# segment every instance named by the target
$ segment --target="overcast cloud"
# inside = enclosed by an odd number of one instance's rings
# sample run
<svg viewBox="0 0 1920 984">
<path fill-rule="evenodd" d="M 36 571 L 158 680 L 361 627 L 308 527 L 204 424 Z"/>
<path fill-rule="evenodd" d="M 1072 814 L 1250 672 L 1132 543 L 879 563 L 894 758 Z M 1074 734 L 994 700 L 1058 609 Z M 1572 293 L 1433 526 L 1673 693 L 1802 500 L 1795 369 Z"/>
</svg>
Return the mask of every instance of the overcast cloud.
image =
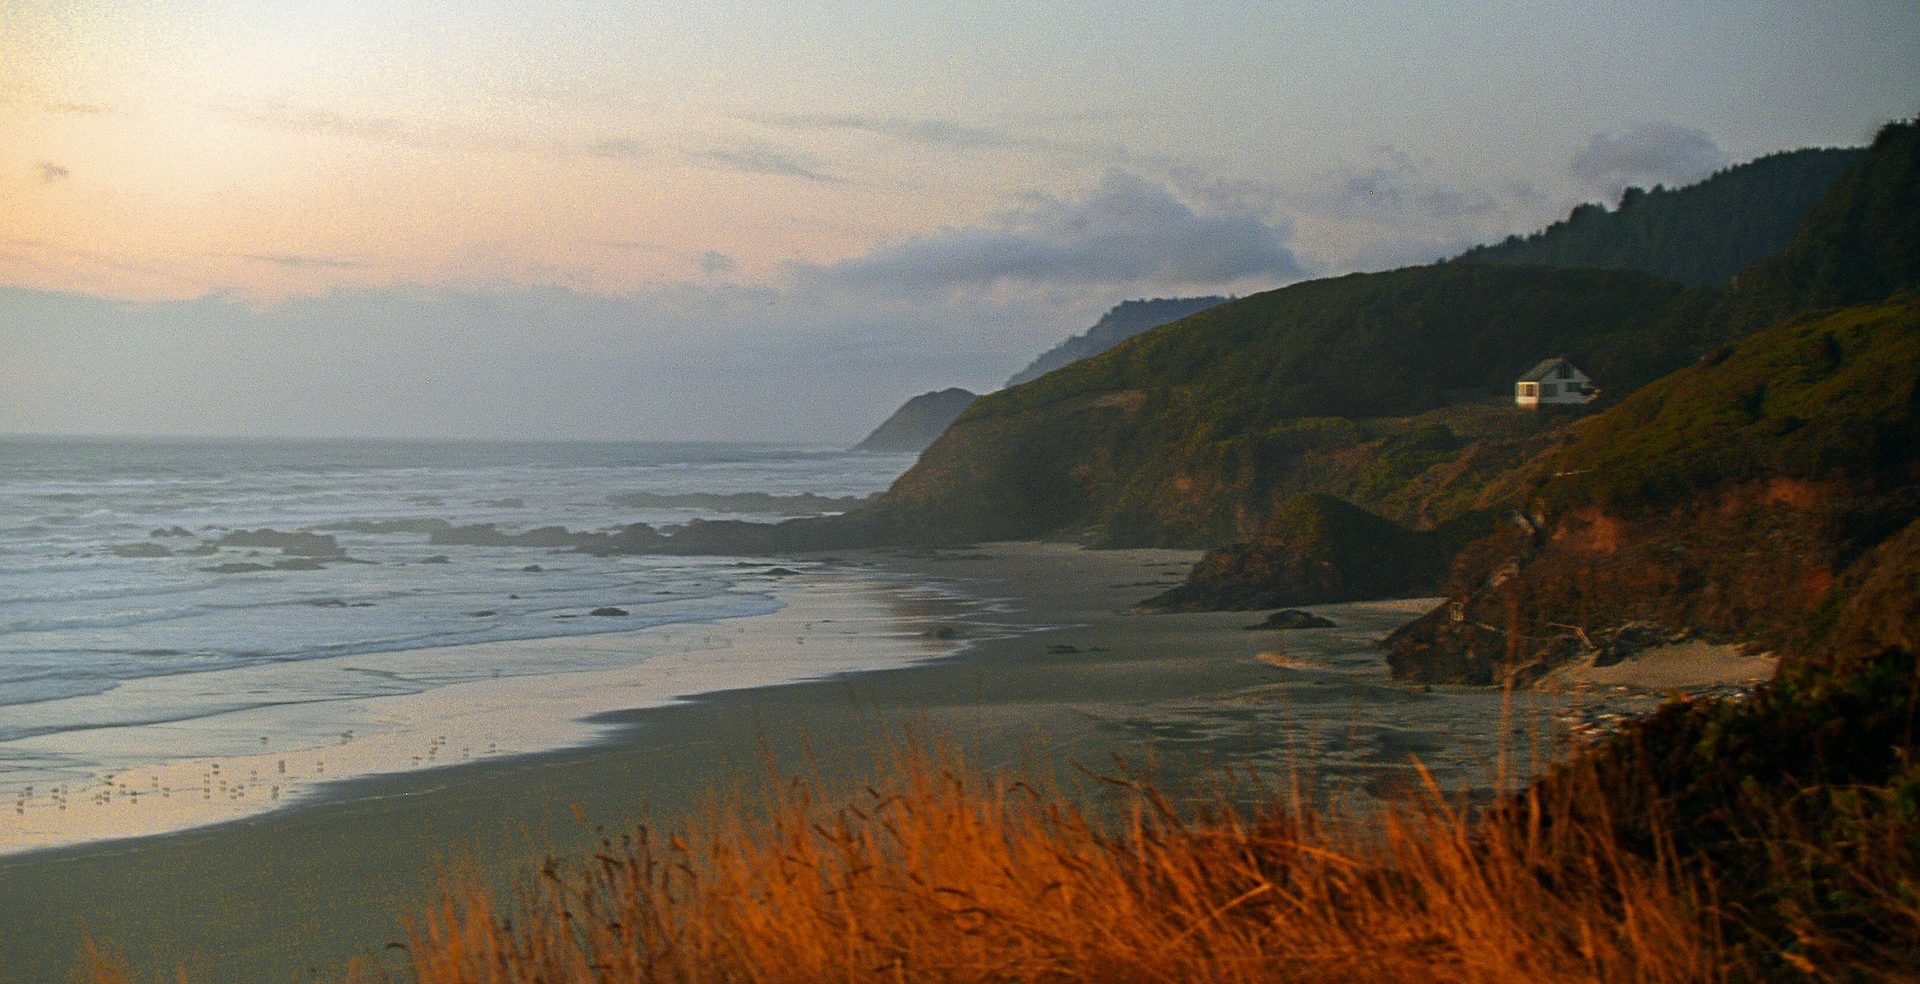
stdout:
<svg viewBox="0 0 1920 984">
<path fill-rule="evenodd" d="M 1611 201 L 1628 186 L 1662 184 L 1673 186 L 1696 182 L 1729 163 L 1729 157 L 1705 129 L 1666 122 L 1651 122 L 1618 134 L 1597 133 L 1583 150 L 1576 154 L 1567 170 L 1583 187 Z"/>
<path fill-rule="evenodd" d="M 1002 286 L 1089 285 L 1097 284 L 1226 285 L 1260 278 L 1272 285 L 1302 278 L 1307 270 L 1289 246 L 1291 226 L 1246 208 L 1197 208 L 1164 185 L 1125 171 L 1110 171 L 1084 195 L 1072 198 L 1037 197 L 988 226 L 943 229 L 831 265 L 795 267 L 801 282 L 818 286 L 934 292 Z"/>
<path fill-rule="evenodd" d="M 734 285 L 735 258 L 716 249 L 694 257 L 698 278 L 611 297 L 563 288 L 459 289 L 437 286 L 341 289 L 264 306 L 218 295 L 183 301 L 131 303 L 71 294 L 0 288 L 0 350 L 22 354 L 0 370 L 0 417 L 13 429 L 109 432 L 732 438 L 852 442 L 911 394 L 952 384 L 987 389 L 1060 338 L 1090 326 L 1107 307 L 1132 297 L 1269 288 L 1304 275 L 1284 219 L 1258 213 L 1251 200 L 1209 203 L 1135 174 L 1114 170 L 1076 196 L 1040 196 L 982 226 L 950 228 L 831 265 L 792 265 L 783 283 Z M 349 258 L 261 251 L 246 259 L 297 268 L 351 266 Z"/>
</svg>

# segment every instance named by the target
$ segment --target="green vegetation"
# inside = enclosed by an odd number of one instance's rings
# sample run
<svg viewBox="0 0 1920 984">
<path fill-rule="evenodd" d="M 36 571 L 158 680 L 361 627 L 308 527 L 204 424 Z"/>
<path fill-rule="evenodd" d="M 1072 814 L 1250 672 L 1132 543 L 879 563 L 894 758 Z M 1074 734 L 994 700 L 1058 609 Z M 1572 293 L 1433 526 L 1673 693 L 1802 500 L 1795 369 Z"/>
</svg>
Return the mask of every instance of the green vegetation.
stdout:
<svg viewBox="0 0 1920 984">
<path fill-rule="evenodd" d="M 1785 248 L 1741 273 L 1721 310 L 1715 314 L 1735 334 L 1768 326 L 1798 311 L 1880 301 L 1899 291 L 1920 286 L 1920 119 L 1890 123 L 1879 131 L 1864 160 L 1835 185 L 1831 194 L 1817 206 Z"/>
<path fill-rule="evenodd" d="M 1106 312 L 1091 329 L 1066 339 L 1035 358 L 1029 365 L 1009 378 L 1006 384 L 1009 388 L 1031 381 L 1064 366 L 1104 353 L 1127 339 L 1143 332 L 1226 302 L 1230 298 L 1219 296 L 1187 298 L 1160 298 L 1125 301 Z"/>
<path fill-rule="evenodd" d="M 989 395 L 961 417 L 977 422 L 1092 394 L 1141 390 L 1157 408 L 1207 423 L 1212 429 L 1245 432 L 1290 418 L 1315 416 L 1384 417 L 1421 412 L 1471 396 L 1510 395 L 1513 378 L 1539 359 L 1537 353 L 1566 354 L 1614 386 L 1637 386 L 1691 360 L 1691 352 L 1666 319 L 1686 292 L 1673 284 L 1632 272 L 1440 265 L 1306 282 L 1228 303 L 1140 336 L 1101 357 L 1075 364 L 1032 383 Z"/>
<path fill-rule="evenodd" d="M 1529 515 L 1526 527 L 1510 524 L 1462 550 L 1451 579 L 1449 606 L 1395 633 L 1389 659 L 1396 674 L 1410 679 L 1485 683 L 1532 676 L 1587 652 L 1591 642 L 1638 623 L 1796 652 L 1817 651 L 1837 628 L 1866 556 L 1920 513 L 1920 275 L 1920 125 L 1910 120 L 1883 127 L 1863 161 L 1836 185 L 1781 253 L 1753 265 L 1703 317 L 1705 336 L 1746 336 L 1579 426 L 1567 447 L 1542 455 L 1507 492 Z M 1793 313 L 1839 302 L 1856 306 L 1793 317 Z M 1902 584 L 1908 598 L 1920 589 L 1920 580 Z"/>
<path fill-rule="evenodd" d="M 1511 456 L 1481 456 L 1444 486 L 1450 513 L 1427 516 L 1427 502 L 1407 502 L 1405 488 L 1485 436 L 1513 445 L 1534 441 L 1559 418 L 1515 413 L 1504 403 L 1514 377 L 1545 354 L 1569 354 L 1609 385 L 1629 389 L 1693 359 L 1685 315 L 1710 297 L 1635 272 L 1445 265 L 1311 282 L 1232 302 L 1145 333 L 1100 356 L 979 400 L 864 517 L 906 536 L 961 540 L 1084 532 L 1105 543 L 1217 543 L 1255 536 L 1279 501 L 1302 492 L 1331 492 L 1404 521 L 1429 525 L 1472 506 L 1462 489 L 1488 479 Z"/>
<path fill-rule="evenodd" d="M 1598 204 L 1579 205 L 1568 218 L 1534 234 L 1468 250 L 1455 263 L 1530 264 L 1570 267 L 1635 269 L 1685 284 L 1700 286 L 1723 284 L 1749 264 L 1783 247 L 1839 178 L 1865 155 L 1859 148 L 1812 148 L 1773 154 L 1720 171 L 1704 181 L 1682 188 L 1627 189 L 1613 212 Z"/>
<path fill-rule="evenodd" d="M 1751 641 L 1783 651 L 1818 650 L 1859 575 L 1861 558 L 1911 522 L 1920 504 L 1920 292 L 1887 302 L 1803 317 L 1770 329 L 1645 389 L 1579 427 L 1568 446 L 1541 457 L 1529 502 L 1530 529 L 1510 525 L 1462 552 L 1448 592 L 1455 604 L 1396 633 L 1389 659 L 1398 675 L 1428 681 L 1493 682 L 1510 673 L 1527 678 L 1583 653 L 1586 643 L 1633 622 L 1690 630 L 1720 641 Z"/>
<path fill-rule="evenodd" d="M 1725 912 L 1728 953 L 1747 956 L 1752 979 L 1876 980 L 1912 967 L 1920 948 L 1920 748 L 1915 682 L 1920 674 L 1912 649 L 1893 648 L 1789 665 L 1751 701 L 1674 702 L 1618 737 L 1591 759 L 1561 766 L 1540 783 L 1541 795 L 1553 796 L 1557 788 L 1594 782 L 1603 792 L 1612 835 L 1621 847 L 1642 857 L 1675 856 L 1687 871 L 1711 882 Z M 1578 804 L 1554 821 L 1585 826 L 1600 816 Z"/>
<path fill-rule="evenodd" d="M 1563 474 L 1540 491 L 1550 517 L 1587 505 L 1619 516 L 1665 510 L 1732 483 L 1784 479 L 1844 483 L 1856 492 L 1904 481 L 1920 438 L 1920 293 L 1893 302 L 1801 318 L 1714 354 L 1706 361 L 1654 383 L 1580 429 L 1579 437 L 1553 459 L 1553 469 Z"/>
</svg>

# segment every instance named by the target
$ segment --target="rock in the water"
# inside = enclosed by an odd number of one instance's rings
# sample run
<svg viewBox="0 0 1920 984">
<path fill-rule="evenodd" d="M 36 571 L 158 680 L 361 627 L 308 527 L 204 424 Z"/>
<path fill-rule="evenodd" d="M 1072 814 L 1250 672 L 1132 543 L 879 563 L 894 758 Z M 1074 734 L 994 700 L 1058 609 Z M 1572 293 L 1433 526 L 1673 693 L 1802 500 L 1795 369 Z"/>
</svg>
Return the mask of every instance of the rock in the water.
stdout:
<svg viewBox="0 0 1920 984">
<path fill-rule="evenodd" d="M 115 545 L 109 548 L 115 556 L 130 558 L 156 558 L 173 556 L 173 551 L 168 548 L 158 544 L 142 542 L 138 543 Z"/>
<path fill-rule="evenodd" d="M 1283 630 L 1323 628 L 1332 627 L 1336 624 L 1325 618 L 1304 610 L 1290 608 L 1275 612 L 1260 624 L 1246 627 L 1251 630 L 1264 629 Z"/>
<path fill-rule="evenodd" d="M 624 617 L 630 614 L 627 610 L 616 607 L 607 606 L 594 609 L 589 614 L 593 616 L 606 617 Z"/>
<path fill-rule="evenodd" d="M 330 558 L 342 556 L 344 552 L 332 535 L 307 532 L 283 532 L 267 528 L 255 530 L 237 530 L 223 536 L 217 543 L 223 547 L 279 549 L 284 555 L 317 558 Z"/>
<path fill-rule="evenodd" d="M 621 506 L 636 508 L 685 508 L 709 512 L 805 516 L 848 511 L 866 502 L 868 497 L 851 496 L 831 497 L 808 493 L 778 495 L 759 492 L 731 493 L 668 493 L 634 492 L 609 495 L 608 501 Z"/>
</svg>

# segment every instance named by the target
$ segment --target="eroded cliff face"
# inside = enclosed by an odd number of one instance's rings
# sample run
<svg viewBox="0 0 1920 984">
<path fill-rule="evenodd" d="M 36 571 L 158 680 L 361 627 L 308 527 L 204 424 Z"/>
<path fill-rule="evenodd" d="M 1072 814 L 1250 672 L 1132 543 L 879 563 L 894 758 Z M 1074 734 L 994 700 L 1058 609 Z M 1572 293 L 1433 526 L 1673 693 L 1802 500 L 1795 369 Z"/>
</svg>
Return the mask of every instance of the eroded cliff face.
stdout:
<svg viewBox="0 0 1920 984">
<path fill-rule="evenodd" d="M 1773 480 L 1730 488 L 1685 508 L 1653 516 L 1623 517 L 1588 508 L 1574 511 L 1544 529 L 1517 515 L 1500 531 L 1462 554 L 1450 578 L 1447 604 L 1390 638 L 1389 663 L 1400 678 L 1425 682 L 1524 683 L 1571 659 L 1622 643 L 1624 634 L 1639 642 L 1694 636 L 1714 642 L 1741 642 L 1775 651 L 1803 649 L 1818 635 L 1842 574 L 1872 540 L 1916 508 L 1909 495 L 1859 496 L 1839 484 Z"/>
</svg>

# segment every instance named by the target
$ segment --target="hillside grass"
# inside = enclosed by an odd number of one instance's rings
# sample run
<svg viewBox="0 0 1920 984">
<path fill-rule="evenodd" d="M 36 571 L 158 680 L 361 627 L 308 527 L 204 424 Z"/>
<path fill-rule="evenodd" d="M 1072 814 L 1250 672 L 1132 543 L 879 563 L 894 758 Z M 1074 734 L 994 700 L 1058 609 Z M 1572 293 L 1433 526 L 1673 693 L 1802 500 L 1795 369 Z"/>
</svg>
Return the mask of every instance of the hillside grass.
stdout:
<svg viewBox="0 0 1920 984">
<path fill-rule="evenodd" d="M 1920 293 L 1910 292 L 1885 303 L 1808 315 L 1757 335 L 1655 383 L 1580 428 L 1578 439 L 1557 455 L 1540 495 L 1551 513 L 1586 506 L 1628 515 L 1664 509 L 1730 483 L 1765 479 L 1846 483 L 1858 496 L 1887 485 L 1910 482 L 1913 451 L 1920 446 Z"/>
</svg>

